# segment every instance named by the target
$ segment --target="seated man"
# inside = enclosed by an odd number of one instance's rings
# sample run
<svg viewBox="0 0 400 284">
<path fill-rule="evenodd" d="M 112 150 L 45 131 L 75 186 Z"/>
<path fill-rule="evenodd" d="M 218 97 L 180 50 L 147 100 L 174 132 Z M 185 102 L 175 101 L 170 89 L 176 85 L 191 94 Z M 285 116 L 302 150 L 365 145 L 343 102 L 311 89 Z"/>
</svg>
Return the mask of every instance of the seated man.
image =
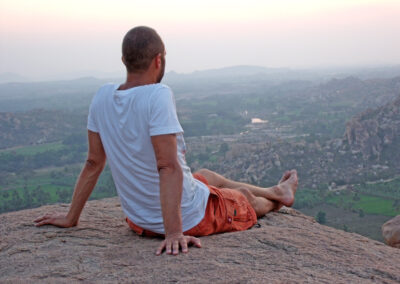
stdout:
<svg viewBox="0 0 400 284">
<path fill-rule="evenodd" d="M 147 27 L 136 27 L 129 31 L 124 38 L 122 48 L 122 60 L 127 70 L 127 78 L 125 84 L 108 84 L 100 88 L 94 97 L 89 109 L 88 122 L 88 158 L 77 181 L 69 211 L 66 215 L 60 214 L 48 214 L 35 220 L 37 226 L 49 224 L 61 227 L 71 227 L 77 225 L 80 214 L 104 167 L 107 158 L 126 219 L 130 227 L 138 234 L 152 236 L 158 235 L 165 237 L 155 254 L 160 255 L 164 249 L 169 254 L 178 254 L 181 247 L 183 253 L 188 251 L 188 244 L 192 243 L 200 247 L 200 240 L 195 237 L 231 231 L 247 230 L 257 222 L 257 218 L 284 205 L 292 206 L 297 185 L 297 174 L 295 170 L 286 172 L 277 186 L 269 188 L 262 188 L 229 180 L 211 171 L 204 169 L 192 174 L 185 161 L 185 147 L 182 128 L 177 117 L 174 98 L 170 88 L 160 83 L 164 73 L 166 55 L 164 45 L 156 31 Z"/>
</svg>

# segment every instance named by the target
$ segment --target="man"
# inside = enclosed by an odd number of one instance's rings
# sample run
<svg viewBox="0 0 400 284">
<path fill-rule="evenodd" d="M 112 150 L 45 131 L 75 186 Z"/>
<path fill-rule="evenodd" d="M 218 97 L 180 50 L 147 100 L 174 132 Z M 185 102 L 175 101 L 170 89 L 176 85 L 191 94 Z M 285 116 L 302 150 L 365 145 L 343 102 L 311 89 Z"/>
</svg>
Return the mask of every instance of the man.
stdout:
<svg viewBox="0 0 400 284">
<path fill-rule="evenodd" d="M 253 226 L 261 216 L 284 205 L 292 206 L 297 185 L 297 174 L 295 170 L 286 172 L 277 186 L 269 188 L 262 188 L 232 181 L 204 168 L 192 175 L 185 161 L 185 147 L 182 128 L 177 117 L 174 99 L 171 91 L 167 86 L 160 84 L 164 74 L 166 53 L 163 42 L 155 30 L 148 27 L 136 27 L 129 31 L 124 38 L 122 48 L 122 60 L 127 70 L 127 79 L 123 85 L 108 84 L 99 89 L 90 106 L 88 120 L 88 158 L 76 183 L 72 200 L 68 214 L 47 214 L 35 220 L 37 227 L 47 224 L 63 227 L 76 226 L 83 208 L 95 185 L 99 176 L 103 169 L 107 158 L 126 219 L 130 227 L 137 233 L 141 235 L 165 237 L 155 253 L 159 256 L 164 249 L 167 254 L 178 255 L 180 247 L 183 253 L 188 252 L 188 245 L 193 244 L 201 248 L 200 240 L 195 237 L 224 232 L 245 230 Z"/>
</svg>

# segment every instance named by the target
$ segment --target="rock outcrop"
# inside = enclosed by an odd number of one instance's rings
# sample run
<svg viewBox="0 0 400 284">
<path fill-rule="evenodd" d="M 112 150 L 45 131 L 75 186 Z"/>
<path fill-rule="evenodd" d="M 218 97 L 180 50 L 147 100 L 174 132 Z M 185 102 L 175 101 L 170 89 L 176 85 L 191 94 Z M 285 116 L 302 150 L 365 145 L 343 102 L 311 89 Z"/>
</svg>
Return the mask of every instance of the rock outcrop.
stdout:
<svg viewBox="0 0 400 284">
<path fill-rule="evenodd" d="M 382 234 L 386 243 L 391 246 L 398 248 L 400 248 L 400 214 L 392 219 L 383 224 L 382 229 Z"/>
<path fill-rule="evenodd" d="M 97 282 L 118 282 L 155 283 L 178 282 L 208 282 L 296 283 L 302 282 L 313 283 L 400 283 L 400 250 L 352 233 L 348 233 L 318 224 L 311 218 L 291 209 L 283 209 L 278 213 L 271 213 L 259 220 L 259 225 L 245 232 L 228 233 L 201 238 L 203 248 L 191 248 L 188 254 L 176 256 L 155 256 L 155 250 L 161 240 L 140 237 L 131 231 L 125 222 L 118 199 L 113 198 L 88 202 L 81 217 L 80 223 L 77 227 L 65 229 L 48 226 L 38 228 L 33 226 L 32 219 L 49 211 L 67 211 L 67 205 L 54 205 L 0 215 L 0 283 L 13 283 L 22 281 L 67 283 L 81 281 L 90 283 Z"/>
<path fill-rule="evenodd" d="M 374 157 L 378 160 L 380 159 L 380 155 L 385 145 L 389 145 L 394 143 L 394 141 L 400 132 L 400 96 L 393 101 L 379 108 L 374 109 L 370 109 L 358 115 L 348 122 L 346 126 L 345 140 L 350 146 L 353 151 L 360 151 L 365 159 L 369 159 L 370 157 Z"/>
</svg>

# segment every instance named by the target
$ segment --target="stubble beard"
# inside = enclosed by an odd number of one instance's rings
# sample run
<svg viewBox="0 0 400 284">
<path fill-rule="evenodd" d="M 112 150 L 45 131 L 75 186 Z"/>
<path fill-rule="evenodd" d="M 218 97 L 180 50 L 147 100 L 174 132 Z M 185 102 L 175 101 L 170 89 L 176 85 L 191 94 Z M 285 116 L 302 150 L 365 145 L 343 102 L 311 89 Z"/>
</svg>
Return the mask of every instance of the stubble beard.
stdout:
<svg viewBox="0 0 400 284">
<path fill-rule="evenodd" d="M 165 61 L 165 57 L 163 56 L 161 56 L 161 67 L 160 72 L 158 76 L 156 81 L 158 82 L 156 83 L 160 83 L 162 80 L 164 75 L 166 62 Z"/>
</svg>

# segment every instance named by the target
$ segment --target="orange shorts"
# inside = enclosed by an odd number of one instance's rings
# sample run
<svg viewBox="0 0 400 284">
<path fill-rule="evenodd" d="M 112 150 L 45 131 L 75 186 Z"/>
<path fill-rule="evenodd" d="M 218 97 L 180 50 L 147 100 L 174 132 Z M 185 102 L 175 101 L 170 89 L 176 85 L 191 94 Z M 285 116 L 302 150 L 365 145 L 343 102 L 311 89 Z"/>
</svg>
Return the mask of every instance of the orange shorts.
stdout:
<svg viewBox="0 0 400 284">
<path fill-rule="evenodd" d="M 245 196 L 240 192 L 236 190 L 223 188 L 222 189 L 210 186 L 204 176 L 197 174 L 193 174 L 194 177 L 207 185 L 210 191 L 209 197 L 204 217 L 199 224 L 189 230 L 184 232 L 184 235 L 199 236 L 204 236 L 219 233 L 247 230 L 257 223 L 257 217 L 254 210 Z M 165 236 L 142 228 L 133 223 L 133 222 L 126 217 L 126 220 L 131 229 L 141 236 L 155 236 L 162 237 Z"/>
</svg>

